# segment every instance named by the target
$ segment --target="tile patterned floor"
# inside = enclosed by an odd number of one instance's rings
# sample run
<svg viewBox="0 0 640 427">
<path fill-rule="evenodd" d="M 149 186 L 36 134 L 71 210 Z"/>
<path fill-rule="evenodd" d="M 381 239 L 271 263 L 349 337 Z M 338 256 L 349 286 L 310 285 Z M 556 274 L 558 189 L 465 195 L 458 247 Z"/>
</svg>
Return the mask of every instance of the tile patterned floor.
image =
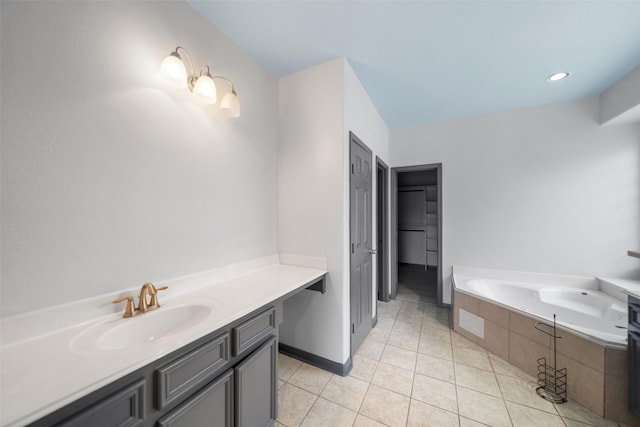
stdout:
<svg viewBox="0 0 640 427">
<path fill-rule="evenodd" d="M 477 345 L 449 329 L 449 310 L 429 303 L 433 296 L 419 294 L 412 289 L 400 288 L 397 300 L 378 305 L 378 322 L 353 358 L 353 368 L 349 376 L 341 377 L 279 354 L 279 417 L 276 426 L 295 427 L 325 426 L 330 427 L 350 426 L 363 427 L 386 426 L 436 426 L 440 427 L 455 426 L 465 427 L 482 426 L 519 426 L 569 427 L 594 426 L 617 427 L 621 425 L 603 419 L 572 402 L 556 405 L 539 398 L 535 392 L 535 382 L 533 378 Z"/>
</svg>

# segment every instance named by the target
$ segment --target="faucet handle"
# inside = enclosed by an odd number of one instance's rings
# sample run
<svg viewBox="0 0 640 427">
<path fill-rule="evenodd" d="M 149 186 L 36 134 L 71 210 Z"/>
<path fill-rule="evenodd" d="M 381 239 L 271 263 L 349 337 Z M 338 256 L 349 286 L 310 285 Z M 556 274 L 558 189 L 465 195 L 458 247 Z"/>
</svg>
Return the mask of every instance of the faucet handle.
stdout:
<svg viewBox="0 0 640 427">
<path fill-rule="evenodd" d="M 166 286 L 162 286 L 164 287 L 156 288 L 154 286 L 155 293 L 154 291 L 151 295 L 151 300 L 150 305 L 155 307 L 159 309 L 160 305 L 157 298 L 157 293 L 158 291 L 162 291 L 168 289 L 168 287 Z"/>
<path fill-rule="evenodd" d="M 127 296 L 119 298 L 118 298 L 112 301 L 113 305 L 124 301 L 127 301 L 127 303 L 124 314 L 123 313 L 123 318 L 127 318 L 132 317 L 135 313 L 134 300 L 133 296 Z"/>
</svg>

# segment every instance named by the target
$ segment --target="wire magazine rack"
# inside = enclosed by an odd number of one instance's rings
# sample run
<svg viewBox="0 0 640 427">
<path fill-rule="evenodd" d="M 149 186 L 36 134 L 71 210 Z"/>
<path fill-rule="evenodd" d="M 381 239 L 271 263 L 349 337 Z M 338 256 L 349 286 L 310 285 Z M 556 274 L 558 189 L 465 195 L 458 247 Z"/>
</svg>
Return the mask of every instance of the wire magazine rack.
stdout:
<svg viewBox="0 0 640 427">
<path fill-rule="evenodd" d="M 538 322 L 534 325 L 537 330 L 553 338 L 553 366 L 547 364 L 547 359 L 544 357 L 537 359 L 538 367 L 537 381 L 538 385 L 536 391 L 539 396 L 553 403 L 563 403 L 567 401 L 567 368 L 557 369 L 557 353 L 556 344 L 557 340 L 562 338 L 556 334 L 556 316 L 554 313 L 553 318 L 553 325 Z"/>
</svg>

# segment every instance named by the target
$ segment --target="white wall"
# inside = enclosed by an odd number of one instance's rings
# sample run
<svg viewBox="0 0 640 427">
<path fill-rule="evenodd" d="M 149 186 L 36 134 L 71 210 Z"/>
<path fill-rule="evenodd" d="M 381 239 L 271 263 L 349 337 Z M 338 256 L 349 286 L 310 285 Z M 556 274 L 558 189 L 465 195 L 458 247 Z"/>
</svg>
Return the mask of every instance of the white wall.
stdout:
<svg viewBox="0 0 640 427">
<path fill-rule="evenodd" d="M 591 276 L 640 277 L 640 267 L 636 259 L 626 256 L 626 251 L 640 246 L 640 124 L 604 127 L 598 125 L 598 97 L 409 128 L 391 130 L 392 162 L 393 167 L 442 162 L 444 300 L 449 303 L 451 266 L 455 264 L 480 267 Z"/>
<path fill-rule="evenodd" d="M 327 258 L 328 266 L 327 292 L 323 294 L 309 291 L 300 293 L 284 302 L 284 321 L 280 328 L 280 342 L 340 363 L 346 361 L 343 335 L 348 317 L 348 294 L 344 277 L 343 252 L 343 170 L 345 161 L 343 151 L 344 110 L 343 104 L 344 84 L 343 60 L 339 58 L 281 78 L 279 85 L 279 181 L 278 193 L 279 207 L 278 240 L 279 252 Z"/>
<path fill-rule="evenodd" d="M 277 252 L 277 80 L 184 2 L 1 2 L 2 173 L 2 315 L 7 315 L 136 286 L 146 281 L 163 280 Z M 216 108 L 199 105 L 189 93 L 170 90 L 157 83 L 156 74 L 160 62 L 177 44 L 187 48 L 197 66 L 209 64 L 215 73 L 229 76 L 236 84 L 243 109 L 239 119 L 226 118 Z"/>
<path fill-rule="evenodd" d="M 640 66 L 617 82 L 600 95 L 600 123 L 608 125 L 628 124 L 635 122 L 640 122 Z"/>
<path fill-rule="evenodd" d="M 280 330 L 280 339 L 284 343 L 339 363 L 346 363 L 350 352 L 349 257 L 347 249 L 349 242 L 349 178 L 348 173 L 349 151 L 348 131 L 354 131 L 370 148 L 384 160 L 388 161 L 388 130 L 349 65 L 344 58 L 338 58 L 285 77 L 280 80 L 279 139 L 279 214 L 278 243 L 280 252 L 323 257 L 327 258 L 329 271 L 326 295 L 309 292 L 300 293 L 284 303 L 284 321 Z"/>
</svg>

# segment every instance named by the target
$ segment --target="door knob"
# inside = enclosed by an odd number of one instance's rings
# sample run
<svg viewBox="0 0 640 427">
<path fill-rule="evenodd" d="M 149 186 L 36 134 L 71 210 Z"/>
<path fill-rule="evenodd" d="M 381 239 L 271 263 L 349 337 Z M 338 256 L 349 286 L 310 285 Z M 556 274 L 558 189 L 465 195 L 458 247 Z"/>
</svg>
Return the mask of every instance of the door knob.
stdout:
<svg viewBox="0 0 640 427">
<path fill-rule="evenodd" d="M 377 250 L 375 249 L 370 249 L 369 252 L 371 254 L 377 254 Z"/>
</svg>

